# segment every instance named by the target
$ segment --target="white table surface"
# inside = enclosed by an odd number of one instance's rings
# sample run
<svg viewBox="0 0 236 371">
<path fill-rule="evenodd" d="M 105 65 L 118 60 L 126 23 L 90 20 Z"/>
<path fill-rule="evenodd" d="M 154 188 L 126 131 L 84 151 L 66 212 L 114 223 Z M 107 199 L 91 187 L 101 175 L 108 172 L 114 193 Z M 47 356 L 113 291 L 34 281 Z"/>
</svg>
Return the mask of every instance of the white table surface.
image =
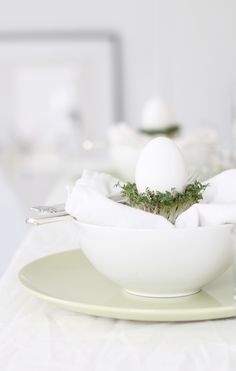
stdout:
<svg viewBox="0 0 236 371">
<path fill-rule="evenodd" d="M 147 323 L 107 319 L 69 312 L 35 298 L 26 292 L 18 282 L 17 273 L 25 264 L 37 258 L 50 254 L 69 249 L 74 248 L 76 243 L 72 236 L 70 222 L 63 222 L 40 227 L 34 227 L 30 229 L 2 280 L 0 284 L 0 371 L 120 371 L 152 371 L 156 370 L 167 371 L 226 371 L 236 369 L 236 319 L 231 319 L 189 323 Z M 62 201 L 62 192 L 65 187 L 61 184 L 49 199 L 50 202 Z"/>
</svg>

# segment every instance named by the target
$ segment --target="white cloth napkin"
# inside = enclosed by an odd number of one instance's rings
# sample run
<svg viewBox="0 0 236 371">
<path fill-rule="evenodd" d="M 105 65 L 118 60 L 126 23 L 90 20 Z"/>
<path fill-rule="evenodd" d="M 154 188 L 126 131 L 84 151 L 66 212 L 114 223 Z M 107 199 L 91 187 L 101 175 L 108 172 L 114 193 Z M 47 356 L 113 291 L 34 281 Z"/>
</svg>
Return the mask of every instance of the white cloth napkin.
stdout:
<svg viewBox="0 0 236 371">
<path fill-rule="evenodd" d="M 212 226 L 229 223 L 236 223 L 236 169 L 230 169 L 219 174 L 205 182 L 208 186 L 203 194 L 203 200 L 198 204 L 192 206 L 178 217 L 175 224 L 177 228 L 187 227 L 208 226 Z"/>
<path fill-rule="evenodd" d="M 154 228 L 173 228 L 173 225 L 162 216 L 156 215 L 124 205 L 118 203 L 110 199 L 111 196 L 119 196 L 121 190 L 116 185 L 118 184 L 119 180 L 107 174 L 85 170 L 82 175 L 82 176 L 76 183 L 69 195 L 66 204 L 66 211 L 77 219 L 78 221 L 97 225 L 102 225 L 118 227 L 151 229 Z"/>
<path fill-rule="evenodd" d="M 120 204 L 110 199 L 111 196 L 119 196 L 121 190 L 117 185 L 119 180 L 107 174 L 85 170 L 69 194 L 66 206 L 66 211 L 80 221 L 86 223 L 119 227 L 152 229 L 153 228 L 173 228 L 174 226 L 164 217 L 146 212 Z M 203 199 L 201 203 L 192 206 L 178 217 L 175 224 L 176 228 L 185 228 L 203 226 L 213 226 L 228 223 L 236 223 L 236 169 L 232 169 L 223 172 L 205 182 L 209 184 L 203 195 Z"/>
</svg>

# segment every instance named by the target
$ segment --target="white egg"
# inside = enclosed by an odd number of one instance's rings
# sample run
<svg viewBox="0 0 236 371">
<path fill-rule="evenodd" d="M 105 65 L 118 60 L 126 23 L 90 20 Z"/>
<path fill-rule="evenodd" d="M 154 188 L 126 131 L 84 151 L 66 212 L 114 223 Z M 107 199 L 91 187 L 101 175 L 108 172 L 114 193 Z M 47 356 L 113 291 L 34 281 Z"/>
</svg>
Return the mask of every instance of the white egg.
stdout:
<svg viewBox="0 0 236 371">
<path fill-rule="evenodd" d="M 139 156 L 136 166 L 136 170 L 135 179 L 137 188 L 139 192 L 145 192 L 148 187 L 149 190 L 163 192 L 170 191 L 173 187 L 179 192 L 183 192 L 187 184 L 188 176 L 187 171 L 181 152 L 175 143 L 171 140 L 165 137 L 159 137 L 152 140 L 144 147 Z"/>
<path fill-rule="evenodd" d="M 142 127 L 145 129 L 163 129 L 170 126 L 171 122 L 173 121 L 171 115 L 170 109 L 167 105 L 166 102 L 161 99 L 157 97 L 154 97 L 150 99 L 145 103 L 142 113 Z"/>
</svg>

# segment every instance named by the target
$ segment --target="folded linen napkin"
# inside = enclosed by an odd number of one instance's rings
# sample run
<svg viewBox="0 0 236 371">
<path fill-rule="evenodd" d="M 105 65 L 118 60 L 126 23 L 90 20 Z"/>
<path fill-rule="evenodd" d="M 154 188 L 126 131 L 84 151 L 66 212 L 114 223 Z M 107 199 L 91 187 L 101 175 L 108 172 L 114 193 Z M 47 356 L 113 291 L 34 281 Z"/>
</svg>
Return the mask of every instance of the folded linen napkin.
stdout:
<svg viewBox="0 0 236 371">
<path fill-rule="evenodd" d="M 120 192 L 119 187 L 116 186 L 119 181 L 121 185 L 122 182 L 108 174 L 85 170 L 69 194 L 66 204 L 66 211 L 80 221 L 86 223 L 118 227 L 151 229 L 154 228 L 172 228 L 174 227 L 168 220 L 161 216 L 153 214 L 118 203 L 109 198 L 113 196 L 119 196 Z M 202 202 L 192 206 L 178 217 L 175 224 L 176 228 L 183 228 L 203 226 L 211 226 L 229 223 L 236 223 L 236 169 L 232 169 L 223 172 L 205 182 L 209 184 L 204 193 Z"/>
<path fill-rule="evenodd" d="M 229 203 L 236 202 L 236 169 L 229 169 L 221 173 L 206 181 L 205 180 L 205 184 L 209 184 L 204 193 L 202 203 Z"/>
<path fill-rule="evenodd" d="M 175 224 L 176 228 L 188 228 L 202 226 L 214 226 L 222 224 L 231 223 L 236 223 L 236 203 L 228 204 L 230 203 L 224 204 L 203 204 L 199 203 L 192 206 L 178 217 Z"/>
<path fill-rule="evenodd" d="M 179 228 L 186 227 L 211 226 L 229 223 L 236 223 L 236 169 L 231 169 L 225 171 L 206 181 L 208 185 L 203 194 L 203 200 L 198 204 L 192 206 L 178 217 L 175 224 Z"/>
<path fill-rule="evenodd" d="M 120 193 L 119 187 L 115 186 L 118 182 L 122 183 L 117 179 L 107 174 L 85 170 L 82 175 L 82 176 L 76 183 L 69 195 L 66 204 L 66 211 L 77 219 L 78 221 L 97 225 L 102 225 L 118 227 L 151 229 L 154 228 L 173 228 L 173 225 L 162 216 L 156 215 L 124 205 L 118 203 L 110 199 L 111 196 L 118 196 Z"/>
</svg>

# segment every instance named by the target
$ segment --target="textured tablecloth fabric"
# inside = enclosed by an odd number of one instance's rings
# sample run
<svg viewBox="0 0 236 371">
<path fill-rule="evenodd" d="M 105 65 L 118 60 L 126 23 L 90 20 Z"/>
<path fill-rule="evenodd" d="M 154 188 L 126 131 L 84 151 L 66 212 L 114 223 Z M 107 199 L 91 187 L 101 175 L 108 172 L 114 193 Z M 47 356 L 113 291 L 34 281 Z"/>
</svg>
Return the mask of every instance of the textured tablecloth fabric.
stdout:
<svg viewBox="0 0 236 371">
<path fill-rule="evenodd" d="M 232 319 L 186 323 L 149 323 L 107 319 L 89 316 L 64 310 L 36 298 L 27 293 L 18 282 L 17 273 L 25 264 L 37 258 L 75 247 L 76 241 L 69 222 L 63 222 L 31 229 L 19 249 L 1 282 L 0 293 L 0 371 L 7 371 L 134 371 L 170 371 L 232 371 L 236 369 L 236 320 Z"/>
</svg>

